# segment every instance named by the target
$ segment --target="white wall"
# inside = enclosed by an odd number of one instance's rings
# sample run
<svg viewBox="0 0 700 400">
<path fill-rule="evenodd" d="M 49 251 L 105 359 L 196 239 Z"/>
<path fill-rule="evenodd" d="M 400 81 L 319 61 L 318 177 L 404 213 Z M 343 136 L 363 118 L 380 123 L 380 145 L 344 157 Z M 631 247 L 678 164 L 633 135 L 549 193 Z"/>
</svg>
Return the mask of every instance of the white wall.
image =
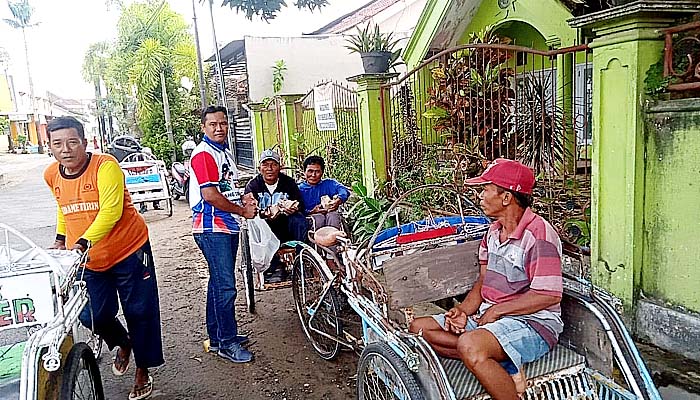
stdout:
<svg viewBox="0 0 700 400">
<path fill-rule="evenodd" d="M 346 78 L 363 72 L 362 64 L 359 54 L 351 52 L 344 47 L 346 43 L 345 38 L 340 35 L 326 36 L 286 37 L 280 38 L 245 37 L 245 45 L 251 102 L 259 102 L 265 97 L 272 96 L 272 67 L 277 60 L 283 59 L 287 67 L 284 83 L 280 94 L 305 94 L 318 82 L 324 80 L 336 80 L 344 82 Z"/>
</svg>

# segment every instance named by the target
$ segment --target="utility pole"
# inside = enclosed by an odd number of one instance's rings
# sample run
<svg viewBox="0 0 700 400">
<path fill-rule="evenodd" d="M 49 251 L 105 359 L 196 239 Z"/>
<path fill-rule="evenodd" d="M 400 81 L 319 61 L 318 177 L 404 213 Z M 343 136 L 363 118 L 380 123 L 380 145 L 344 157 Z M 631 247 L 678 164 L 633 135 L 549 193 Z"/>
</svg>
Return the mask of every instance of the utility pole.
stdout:
<svg viewBox="0 0 700 400">
<path fill-rule="evenodd" d="M 204 80 L 204 76 L 202 60 L 199 38 L 196 11 L 195 0 L 192 0 L 193 20 L 194 30 L 194 34 L 198 68 L 198 74 L 200 95 L 201 107 L 203 111 L 207 105 L 206 94 L 206 84 Z"/>
<path fill-rule="evenodd" d="M 220 53 L 216 36 L 213 13 L 213 0 L 209 0 L 209 11 L 212 27 L 213 40 L 214 44 L 214 48 L 216 60 L 216 64 L 218 83 L 218 104 L 226 107 L 226 98 L 224 82 L 221 59 Z"/>
<path fill-rule="evenodd" d="M 171 153 L 171 161 L 174 162 L 176 161 L 176 157 L 175 146 L 172 128 L 171 121 L 171 117 L 168 97 L 167 94 L 166 82 L 165 75 L 164 71 L 160 71 L 160 75 L 162 92 L 164 113 L 166 126 L 167 135 L 169 142 L 173 145 L 173 149 Z"/>
</svg>

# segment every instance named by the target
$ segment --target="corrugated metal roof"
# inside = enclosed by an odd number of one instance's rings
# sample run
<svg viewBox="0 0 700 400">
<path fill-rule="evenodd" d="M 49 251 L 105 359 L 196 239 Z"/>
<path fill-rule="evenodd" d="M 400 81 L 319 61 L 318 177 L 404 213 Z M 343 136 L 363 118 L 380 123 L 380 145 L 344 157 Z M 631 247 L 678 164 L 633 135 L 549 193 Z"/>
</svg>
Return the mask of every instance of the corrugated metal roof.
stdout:
<svg viewBox="0 0 700 400">
<path fill-rule="evenodd" d="M 401 0 L 374 0 L 361 7 L 335 20 L 323 27 L 307 35 L 310 35 L 342 33 L 356 26 L 373 17 Z"/>
</svg>

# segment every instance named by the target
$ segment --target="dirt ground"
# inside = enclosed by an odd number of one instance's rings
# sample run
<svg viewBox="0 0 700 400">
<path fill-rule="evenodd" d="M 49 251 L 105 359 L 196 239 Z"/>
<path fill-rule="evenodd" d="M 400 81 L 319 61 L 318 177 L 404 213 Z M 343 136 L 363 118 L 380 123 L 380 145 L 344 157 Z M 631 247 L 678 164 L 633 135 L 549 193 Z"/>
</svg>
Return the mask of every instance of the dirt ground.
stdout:
<svg viewBox="0 0 700 400">
<path fill-rule="evenodd" d="M 240 330 L 249 334 L 251 340 L 247 347 L 255 354 L 254 362 L 247 364 L 234 364 L 203 351 L 202 341 L 206 339 L 205 316 L 206 283 L 208 278 L 207 266 L 191 235 L 191 219 L 184 201 L 174 201 L 175 209 L 172 218 L 158 211 L 145 212 L 154 253 L 160 294 L 162 326 L 166 364 L 153 372 L 155 383 L 153 399 L 346 399 L 356 397 L 355 376 L 358 357 L 351 351 L 342 352 L 336 360 L 328 362 L 318 357 L 304 335 L 295 311 L 291 290 L 287 288 L 256 293 L 256 314 L 249 314 L 246 309 L 240 273 L 236 275 L 239 292 L 236 304 L 236 312 Z M 110 369 L 112 356 L 105 347 L 102 353 L 101 368 L 106 399 L 127 399 L 133 380 L 133 367 L 122 377 L 113 376 Z"/>
</svg>

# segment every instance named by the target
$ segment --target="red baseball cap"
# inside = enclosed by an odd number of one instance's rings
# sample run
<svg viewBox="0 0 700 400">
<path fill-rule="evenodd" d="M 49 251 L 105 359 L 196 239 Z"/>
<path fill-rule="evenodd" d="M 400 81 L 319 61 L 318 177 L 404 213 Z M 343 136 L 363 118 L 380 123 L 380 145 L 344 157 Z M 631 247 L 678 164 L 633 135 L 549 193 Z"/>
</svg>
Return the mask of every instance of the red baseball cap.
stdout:
<svg viewBox="0 0 700 400">
<path fill-rule="evenodd" d="M 511 191 L 531 195 L 535 182 L 534 172 L 528 167 L 517 161 L 503 158 L 499 158 L 491 162 L 484 171 L 481 176 L 465 180 L 466 185 L 479 185 L 491 183 Z"/>
</svg>

